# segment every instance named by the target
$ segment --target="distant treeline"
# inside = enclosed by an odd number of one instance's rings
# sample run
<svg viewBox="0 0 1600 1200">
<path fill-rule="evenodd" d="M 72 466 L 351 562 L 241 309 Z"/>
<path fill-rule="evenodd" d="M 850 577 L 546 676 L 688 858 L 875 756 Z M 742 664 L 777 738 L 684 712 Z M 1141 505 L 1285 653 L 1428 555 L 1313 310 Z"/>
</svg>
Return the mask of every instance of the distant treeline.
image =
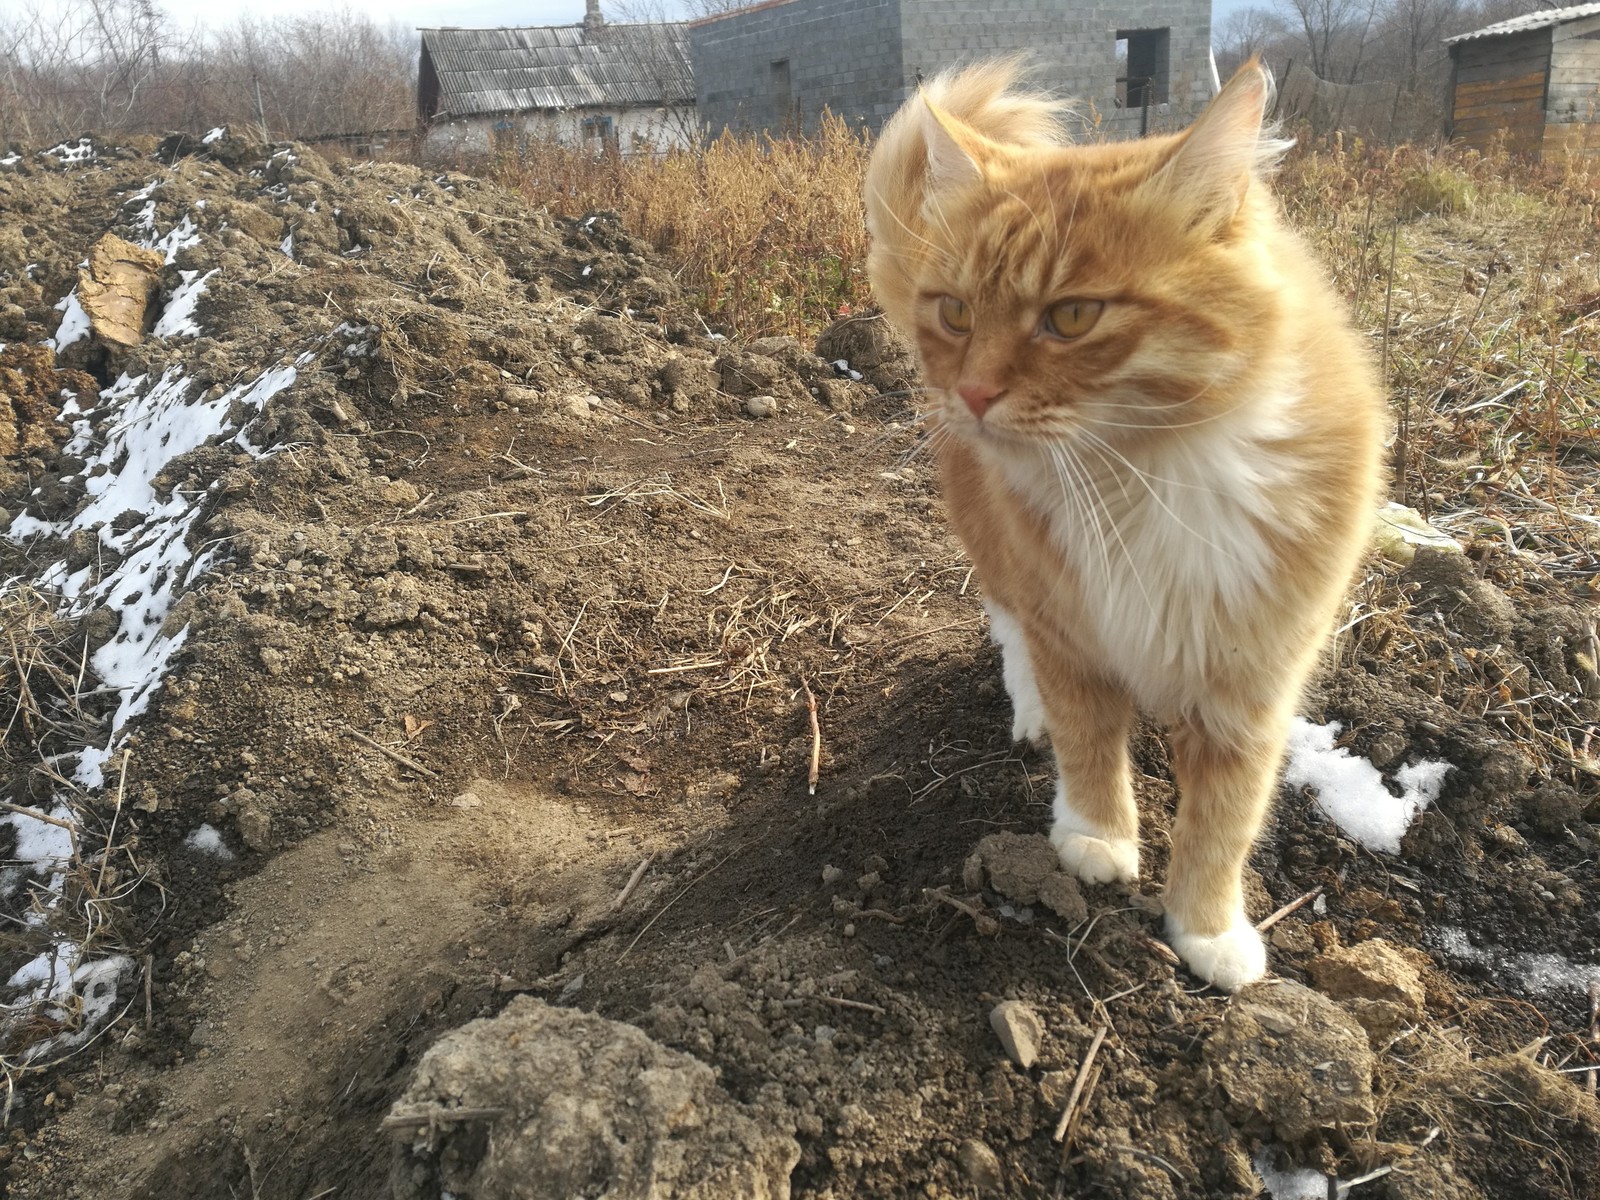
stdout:
<svg viewBox="0 0 1600 1200">
<path fill-rule="evenodd" d="M 305 138 L 407 128 L 414 124 L 417 33 L 398 24 L 382 25 L 343 8 L 316 15 L 265 19 L 242 16 L 218 30 L 180 31 L 156 0 L 25 0 L 0 6 L 0 148 L 12 140 L 40 147 L 88 131 L 125 134 L 200 131 L 223 124 L 265 128 L 271 138 Z"/>
<path fill-rule="evenodd" d="M 1396 83 L 1410 112 L 1397 124 L 1408 129 L 1442 129 L 1444 96 L 1449 58 L 1442 39 L 1553 5 L 1537 0 L 1273 0 L 1269 3 L 1234 11 L 1212 30 L 1219 68 L 1224 77 L 1247 58 L 1258 53 L 1280 76 L 1292 61 L 1308 66 L 1320 79 L 1337 84 Z"/>
</svg>

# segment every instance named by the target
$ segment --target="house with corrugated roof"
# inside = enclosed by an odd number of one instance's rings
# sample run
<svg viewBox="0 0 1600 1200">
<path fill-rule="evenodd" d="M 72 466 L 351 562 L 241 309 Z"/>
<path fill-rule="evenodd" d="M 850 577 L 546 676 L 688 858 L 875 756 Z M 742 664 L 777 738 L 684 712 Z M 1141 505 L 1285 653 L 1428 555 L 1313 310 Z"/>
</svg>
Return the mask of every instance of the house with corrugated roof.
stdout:
<svg viewBox="0 0 1600 1200">
<path fill-rule="evenodd" d="M 536 137 L 622 154 L 692 145 L 699 137 L 686 25 L 678 22 L 612 24 L 603 20 L 597 0 L 586 0 L 586 18 L 575 25 L 485 29 L 437 28 L 421 30 L 418 102 L 423 157 L 441 159 L 487 155 Z"/>
<path fill-rule="evenodd" d="M 1545 158 L 1600 151 L 1600 2 L 1538 11 L 1445 39 L 1451 62 L 1447 137 L 1482 150 L 1497 144 L 1515 153 Z"/>
</svg>

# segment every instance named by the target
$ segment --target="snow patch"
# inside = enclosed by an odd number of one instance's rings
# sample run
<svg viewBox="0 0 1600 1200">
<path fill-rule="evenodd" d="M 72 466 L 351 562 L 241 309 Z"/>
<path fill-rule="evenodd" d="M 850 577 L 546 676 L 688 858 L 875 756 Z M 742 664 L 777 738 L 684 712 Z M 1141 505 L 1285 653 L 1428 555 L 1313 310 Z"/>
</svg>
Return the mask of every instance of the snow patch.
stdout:
<svg viewBox="0 0 1600 1200">
<path fill-rule="evenodd" d="M 75 287 L 54 308 L 63 314 L 55 337 L 46 340 L 46 344 L 58 353 L 88 335 L 92 326 L 88 315 L 82 307 Z"/>
<path fill-rule="evenodd" d="M 1535 953 L 1510 950 L 1496 945 L 1475 946 L 1463 929 L 1448 926 L 1438 929 L 1432 939 L 1445 956 L 1459 962 L 1483 965 L 1501 982 L 1533 993 L 1554 994 L 1572 991 L 1586 993 L 1591 981 L 1600 980 L 1600 964 L 1578 964 L 1554 953 Z"/>
<path fill-rule="evenodd" d="M 48 149 L 40 151 L 40 156 L 54 159 L 62 166 L 94 162 L 98 156 L 91 138 L 84 136 L 73 142 L 64 142 Z"/>
<path fill-rule="evenodd" d="M 202 144 L 209 145 L 217 141 L 226 135 L 227 131 L 227 126 L 213 128 L 201 138 Z"/>
<path fill-rule="evenodd" d="M 152 332 L 153 337 L 187 336 L 196 338 L 202 332 L 193 319 L 193 314 L 198 301 L 205 291 L 206 282 L 219 270 L 215 268 L 202 275 L 199 271 L 187 270 L 180 272 L 183 282 L 175 291 Z"/>
<path fill-rule="evenodd" d="M 1279 1171 L 1270 1166 L 1271 1155 L 1268 1147 L 1264 1147 L 1256 1154 L 1253 1164 L 1265 1187 L 1267 1194 L 1274 1200 L 1325 1200 L 1329 1193 L 1329 1179 L 1323 1173 L 1309 1169 L 1294 1169 Z"/>
<path fill-rule="evenodd" d="M 232 851 L 228 848 L 218 830 L 209 824 L 203 823 L 185 837 L 184 844 L 197 852 L 226 861 L 234 858 Z"/>
<path fill-rule="evenodd" d="M 1401 839 L 1417 816 L 1437 798 L 1450 763 L 1426 760 L 1400 768 L 1394 778 L 1403 795 L 1395 796 L 1385 787 L 1383 776 L 1371 763 L 1334 744 L 1342 728 L 1337 722 L 1319 726 L 1297 716 L 1290 725 L 1285 781 L 1293 788 L 1315 788 L 1318 807 L 1349 836 L 1368 848 L 1388 853 L 1399 853 Z"/>
</svg>

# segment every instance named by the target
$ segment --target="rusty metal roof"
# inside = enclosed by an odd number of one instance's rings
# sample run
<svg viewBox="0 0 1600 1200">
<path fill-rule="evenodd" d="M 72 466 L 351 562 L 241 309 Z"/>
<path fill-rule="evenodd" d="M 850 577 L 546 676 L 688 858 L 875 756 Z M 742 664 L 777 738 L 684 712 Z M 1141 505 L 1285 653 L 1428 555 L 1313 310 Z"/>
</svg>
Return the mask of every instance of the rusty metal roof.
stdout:
<svg viewBox="0 0 1600 1200">
<path fill-rule="evenodd" d="M 1568 21 L 1600 14 L 1600 2 L 1563 8 L 1537 11 L 1484 27 L 1477 30 L 1443 39 L 1446 46 L 1469 40 L 1517 34 L 1563 24 Z"/>
<path fill-rule="evenodd" d="M 672 23 L 606 24 L 590 31 L 583 25 L 482 29 L 421 29 L 422 53 L 431 61 L 439 83 L 439 114 L 454 116 L 539 109 L 636 106 L 691 103 L 695 96 L 686 24 Z"/>
</svg>

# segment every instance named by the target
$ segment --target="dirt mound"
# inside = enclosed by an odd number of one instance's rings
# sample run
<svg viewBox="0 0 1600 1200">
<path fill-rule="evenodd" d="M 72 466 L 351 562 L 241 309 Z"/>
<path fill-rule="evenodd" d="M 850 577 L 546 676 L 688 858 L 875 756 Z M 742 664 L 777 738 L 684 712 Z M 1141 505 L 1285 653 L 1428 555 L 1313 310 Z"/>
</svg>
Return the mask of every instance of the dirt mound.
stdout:
<svg viewBox="0 0 1600 1200">
<path fill-rule="evenodd" d="M 702 1181 L 738 1145 L 763 1167 L 731 1189 L 839 1197 L 929 1195 L 1249 1196 L 1290 1167 L 1348 1179 L 1388 1165 L 1391 1196 L 1507 1194 L 1517 1173 L 1564 1146 L 1562 1187 L 1599 1187 L 1592 1150 L 1591 1103 L 1553 1067 L 1591 1063 L 1587 984 L 1600 920 L 1585 899 L 1600 883 L 1589 728 L 1600 722 L 1589 616 L 1525 558 L 1474 543 L 1466 556 L 1373 564 L 1306 713 L 1338 722 L 1335 753 L 1359 761 L 1398 806 L 1404 770 L 1447 763 L 1395 855 L 1370 850 L 1327 816 L 1333 798 L 1287 790 L 1252 865 L 1252 911 L 1288 909 L 1269 934 L 1291 1002 L 1193 991 L 1162 942 L 1158 896 L 1084 886 L 1060 873 L 1042 839 L 1052 792 L 1049 756 L 1009 744 L 1010 717 L 966 562 L 948 534 L 915 440 L 895 425 L 916 385 L 906 347 L 867 320 L 826 334 L 817 353 L 793 340 L 716 337 L 679 295 L 672 273 L 604 212 L 569 221 L 530 211 L 515 194 L 393 163 L 332 167 L 301 146 L 153 145 L 23 157 L 0 172 L 0 391 L 11 397 L 20 441 L 0 469 L 0 500 L 11 518 L 0 574 L 35 580 L 38 655 L 5 651 L 38 681 L 50 762 L 15 762 L 9 796 L 45 819 L 12 813 L 12 987 L 41 1027 L 9 1034 L 92 1036 L 94 1050 L 15 1071 L 4 1165 L 9 1195 L 47 1197 L 391 1195 L 392 1187 L 494 1195 L 501 1154 L 522 1153 L 563 1110 L 580 1111 L 617 1172 L 546 1189 L 622 1186 L 652 1144 L 652 1169 Z M 125 347 L 74 314 L 78 265 L 108 231 L 161 257 L 146 337 Z M 1135 747 L 1152 877 L 1161 877 L 1173 787 L 1152 730 Z M 1469 1052 L 1516 1085 L 1519 1140 L 1479 1134 L 1497 1101 L 1455 1071 Z M 1038 1022 L 1036 1060 L 1021 1067 L 989 1015 L 1016 1001 Z M 386 1115 L 435 1114 L 406 1131 L 392 1186 Z M 1304 1107 L 1344 1081 L 1366 1084 L 1352 1110 Z M 1271 1088 L 1251 1078 L 1270 1039 L 1286 1056 Z M 807 691 L 817 698 L 821 776 L 814 796 Z M 1455 1059 L 1437 1057 L 1421 1030 L 1457 1031 Z M 509 1081 L 535 1082 L 543 1107 L 506 1095 Z M 510 1111 L 456 1121 L 441 1106 Z"/>
<path fill-rule="evenodd" d="M 691 1056 L 663 1048 L 629 1025 L 518 996 L 498 1015 L 454 1030 L 429 1049 L 384 1125 L 399 1136 L 390 1182 L 397 1200 L 430 1200 L 444 1192 L 488 1200 L 533 1196 L 680 1196 L 688 1200 L 708 1200 L 735 1195 L 758 1200 L 786 1200 L 799 1147 L 721 1092 L 711 1068 Z"/>
</svg>

